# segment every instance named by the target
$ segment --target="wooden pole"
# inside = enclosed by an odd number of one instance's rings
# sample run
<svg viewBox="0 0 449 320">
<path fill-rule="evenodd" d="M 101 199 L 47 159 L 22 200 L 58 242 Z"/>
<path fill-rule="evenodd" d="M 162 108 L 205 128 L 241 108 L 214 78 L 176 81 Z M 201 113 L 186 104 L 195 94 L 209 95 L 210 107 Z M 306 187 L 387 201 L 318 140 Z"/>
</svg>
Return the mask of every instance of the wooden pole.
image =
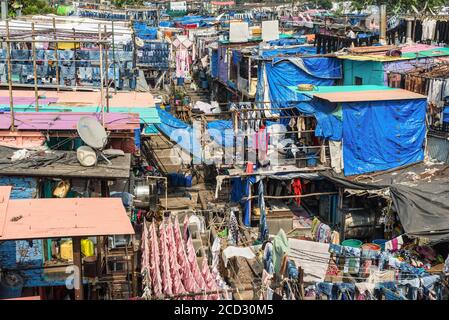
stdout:
<svg viewBox="0 0 449 320">
<path fill-rule="evenodd" d="M 316 196 L 335 195 L 339 194 L 336 192 L 322 192 L 320 193 L 314 193 L 298 195 L 280 196 L 268 196 L 264 195 L 264 199 L 294 199 L 311 197 Z M 258 198 L 258 196 L 253 196 L 251 197 L 245 197 L 241 199 L 243 200 L 250 200 Z"/>
<path fill-rule="evenodd" d="M 106 76 L 106 112 L 110 113 L 109 112 L 109 61 L 108 57 L 109 53 L 109 47 L 110 46 L 106 45 L 105 65 L 106 73 L 105 78 Z M 104 29 L 105 37 L 107 34 L 107 28 L 105 24 Z M 114 75 L 115 77 L 115 72 Z"/>
<path fill-rule="evenodd" d="M 83 292 L 83 272 L 82 268 L 81 247 L 81 238 L 79 237 L 75 237 L 72 239 L 73 247 L 73 257 L 74 265 L 78 268 L 79 276 L 75 278 L 74 282 L 75 280 L 78 283 L 74 283 L 75 289 L 75 300 L 82 300 L 84 299 Z"/>
<path fill-rule="evenodd" d="M 115 83 L 115 82 L 117 79 L 115 78 L 116 74 L 116 64 L 115 47 L 114 30 L 114 20 L 112 20 L 112 47 L 113 63 L 114 79 L 114 90 L 116 94 L 117 92 L 117 83 Z"/>
<path fill-rule="evenodd" d="M 78 85 L 77 68 L 77 59 L 76 36 L 76 32 L 74 27 L 73 30 L 73 40 L 74 40 L 73 44 L 74 54 L 74 58 L 75 78 L 75 87 L 76 89 Z"/>
<path fill-rule="evenodd" d="M 58 44 L 59 43 L 55 42 L 55 56 L 56 60 L 55 63 L 56 73 L 57 89 L 58 93 L 60 90 L 60 84 L 59 65 L 59 59 Z M 56 41 L 57 38 L 56 33 L 56 25 L 55 18 L 53 18 L 53 32 L 54 40 Z"/>
<path fill-rule="evenodd" d="M 346 219 L 346 214 L 343 207 L 344 205 L 344 188 L 339 187 L 338 207 L 338 211 L 340 214 L 340 242 L 343 242 L 345 239 Z"/>
<path fill-rule="evenodd" d="M 35 25 L 33 21 L 31 25 L 32 29 L 32 37 L 33 41 L 32 46 L 33 62 L 34 76 L 34 84 L 35 98 L 35 102 L 36 112 L 40 111 L 39 110 L 39 97 L 38 90 L 37 73 L 36 54 L 36 45 L 34 41 L 35 39 Z"/>
<path fill-rule="evenodd" d="M 6 26 L 7 46 L 7 54 L 8 74 L 8 80 L 9 92 L 10 104 L 11 124 L 10 130 L 15 132 L 15 128 L 14 119 L 15 119 L 14 110 L 13 96 L 12 89 L 12 76 L 11 55 L 11 48 L 9 40 L 10 40 L 9 20 L 7 18 L 6 22 Z"/>
<path fill-rule="evenodd" d="M 101 99 L 100 103 L 102 119 L 102 124 L 104 127 L 105 123 L 104 106 L 104 100 L 103 83 L 104 79 L 103 74 L 103 45 L 101 42 L 101 27 L 99 23 L 98 28 L 98 40 L 100 41 L 99 46 L 100 66 L 100 93 Z"/>
</svg>

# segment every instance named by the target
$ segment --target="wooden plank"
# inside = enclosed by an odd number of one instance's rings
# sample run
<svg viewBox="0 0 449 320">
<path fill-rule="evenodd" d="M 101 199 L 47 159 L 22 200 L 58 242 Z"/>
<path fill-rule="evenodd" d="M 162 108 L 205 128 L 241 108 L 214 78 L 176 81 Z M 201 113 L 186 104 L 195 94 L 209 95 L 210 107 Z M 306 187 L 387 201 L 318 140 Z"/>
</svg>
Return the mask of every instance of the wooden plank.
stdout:
<svg viewBox="0 0 449 320">
<path fill-rule="evenodd" d="M 82 268 L 81 247 L 81 238 L 79 237 L 75 237 L 71 240 L 73 240 L 73 257 L 75 266 L 79 269 L 78 270 L 79 276 L 74 278 L 75 284 L 74 282 L 75 290 L 75 300 L 83 300 L 83 275 Z"/>
<path fill-rule="evenodd" d="M 395 90 L 375 90 L 352 92 L 342 92 L 324 93 L 320 93 L 314 94 L 314 97 L 326 100 L 337 103 L 342 102 L 357 102 L 378 101 L 395 100 L 418 99 L 425 99 L 426 96 L 409 91 L 401 89 Z"/>
</svg>

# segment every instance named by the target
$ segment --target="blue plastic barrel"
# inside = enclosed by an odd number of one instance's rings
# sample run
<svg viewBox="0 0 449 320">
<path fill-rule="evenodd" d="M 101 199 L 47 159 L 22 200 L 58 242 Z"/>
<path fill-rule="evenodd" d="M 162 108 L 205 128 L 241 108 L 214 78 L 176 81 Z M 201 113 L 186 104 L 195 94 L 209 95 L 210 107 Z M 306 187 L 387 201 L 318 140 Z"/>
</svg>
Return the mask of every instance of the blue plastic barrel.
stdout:
<svg viewBox="0 0 449 320">
<path fill-rule="evenodd" d="M 177 180 L 177 186 L 179 186 L 184 187 L 185 185 L 185 178 L 184 173 L 178 173 Z"/>
<path fill-rule="evenodd" d="M 184 84 L 184 78 L 177 78 L 177 85 L 179 86 L 183 86 Z"/>
<path fill-rule="evenodd" d="M 208 87 L 208 81 L 207 80 L 203 80 L 202 82 L 201 80 L 201 85 L 202 89 L 207 89 Z"/>
<path fill-rule="evenodd" d="M 191 175 L 187 175 L 186 177 L 185 175 L 185 187 L 192 187 L 192 177 Z"/>
<path fill-rule="evenodd" d="M 382 239 L 378 239 L 374 240 L 371 242 L 380 246 L 382 251 L 385 250 L 385 243 L 389 241 L 388 240 Z"/>
</svg>

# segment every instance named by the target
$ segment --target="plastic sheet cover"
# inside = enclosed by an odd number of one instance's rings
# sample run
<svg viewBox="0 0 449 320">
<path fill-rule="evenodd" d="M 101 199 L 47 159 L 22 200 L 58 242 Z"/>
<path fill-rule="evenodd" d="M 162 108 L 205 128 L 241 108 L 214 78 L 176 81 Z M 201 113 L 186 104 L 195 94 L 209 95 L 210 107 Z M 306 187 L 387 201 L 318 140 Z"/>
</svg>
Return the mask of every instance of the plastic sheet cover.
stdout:
<svg viewBox="0 0 449 320">
<path fill-rule="evenodd" d="M 289 60 L 282 59 L 275 59 L 272 63 L 268 62 L 264 64 L 264 68 L 259 68 L 258 84 L 257 93 L 258 101 L 263 101 L 264 91 L 264 80 L 263 73 L 265 69 L 268 85 L 269 97 L 272 102 L 273 108 L 284 108 L 289 107 L 296 102 L 305 100 L 304 95 L 300 95 L 287 87 L 292 86 L 296 86 L 300 84 L 310 84 L 318 86 L 330 86 L 335 84 L 335 80 L 342 77 L 341 68 L 341 62 L 334 58 L 323 58 L 301 58 L 304 68 L 302 69 L 298 67 L 298 63 L 293 63 Z M 276 113 L 275 109 L 272 113 Z"/>
<path fill-rule="evenodd" d="M 232 121 L 222 120 L 210 121 L 207 126 L 209 134 L 214 141 L 218 144 L 222 146 L 228 147 L 232 147 L 234 144 L 234 136 L 233 131 L 229 131 L 229 129 L 233 130 Z"/>
<path fill-rule="evenodd" d="M 212 52 L 211 59 L 211 76 L 214 78 L 218 78 L 219 74 L 218 75 L 218 70 L 219 54 L 217 50 L 213 50 Z"/>
<path fill-rule="evenodd" d="M 297 47 L 283 48 L 276 48 L 263 50 L 261 53 L 261 57 L 266 59 L 268 58 L 272 58 L 278 56 L 292 55 L 303 54 L 307 55 L 308 54 L 316 54 L 318 49 L 314 46 L 295 46 Z M 284 41 L 285 43 L 285 40 L 275 40 L 276 42 L 280 42 Z M 287 44 L 276 44 L 282 46 Z"/>
<path fill-rule="evenodd" d="M 384 173 L 378 175 L 373 179 L 365 179 L 366 182 L 357 182 L 346 178 L 332 171 L 320 172 L 319 175 L 343 187 L 358 190 L 377 190 L 389 188 L 394 208 L 398 213 L 399 218 L 407 235 L 414 237 L 423 237 L 429 239 L 432 244 L 449 241 L 449 182 L 448 178 L 449 170 L 447 165 L 435 165 L 429 166 L 421 162 L 392 172 Z M 415 178 L 423 175 L 427 179 L 417 179 Z M 433 174 L 429 174 L 429 168 L 431 172 L 438 170 Z"/>
<path fill-rule="evenodd" d="M 201 145 L 200 140 L 200 133 L 194 134 L 193 128 L 189 125 L 178 119 L 169 113 L 164 110 L 157 108 L 161 123 L 156 125 L 157 129 L 163 132 L 174 143 L 178 145 L 185 151 L 193 156 L 198 159 L 202 159 Z"/>
<path fill-rule="evenodd" d="M 401 100 L 399 101 L 383 101 L 352 103 L 343 103 L 343 148 L 344 170 L 346 176 L 361 174 L 391 169 L 424 160 L 424 142 L 426 134 L 425 118 L 426 114 L 426 100 Z"/>
</svg>

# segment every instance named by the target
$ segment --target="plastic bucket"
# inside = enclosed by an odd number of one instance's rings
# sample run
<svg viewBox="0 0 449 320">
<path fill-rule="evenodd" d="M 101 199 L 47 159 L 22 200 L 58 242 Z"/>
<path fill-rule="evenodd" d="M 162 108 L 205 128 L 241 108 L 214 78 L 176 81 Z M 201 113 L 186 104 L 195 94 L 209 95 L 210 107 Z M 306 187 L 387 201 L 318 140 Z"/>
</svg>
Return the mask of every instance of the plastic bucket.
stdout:
<svg viewBox="0 0 449 320">
<path fill-rule="evenodd" d="M 208 81 L 207 80 L 203 80 L 202 82 L 201 80 L 201 85 L 202 89 L 207 89 L 208 87 Z"/>
<path fill-rule="evenodd" d="M 177 85 L 180 86 L 184 85 L 184 78 L 177 78 Z"/>
<path fill-rule="evenodd" d="M 385 250 L 385 243 L 389 240 L 381 239 L 375 239 L 377 240 L 373 240 L 373 244 L 377 244 L 376 245 L 380 246 L 381 250 Z"/>
<path fill-rule="evenodd" d="M 373 243 L 365 243 L 367 244 L 363 244 L 362 247 L 363 250 L 379 251 L 381 250 L 381 246 L 377 244 Z"/>
<path fill-rule="evenodd" d="M 316 154 L 314 153 L 308 153 L 306 154 L 307 162 L 307 166 L 309 167 L 313 167 L 317 166 L 317 161 Z"/>
<path fill-rule="evenodd" d="M 349 239 L 342 242 L 342 246 L 344 246 L 356 248 L 360 248 L 362 245 L 362 241 L 355 239 Z"/>
<path fill-rule="evenodd" d="M 377 255 L 377 253 L 381 251 L 381 249 L 380 245 L 372 243 L 362 244 L 362 257 L 368 259 L 375 259 Z"/>
</svg>

